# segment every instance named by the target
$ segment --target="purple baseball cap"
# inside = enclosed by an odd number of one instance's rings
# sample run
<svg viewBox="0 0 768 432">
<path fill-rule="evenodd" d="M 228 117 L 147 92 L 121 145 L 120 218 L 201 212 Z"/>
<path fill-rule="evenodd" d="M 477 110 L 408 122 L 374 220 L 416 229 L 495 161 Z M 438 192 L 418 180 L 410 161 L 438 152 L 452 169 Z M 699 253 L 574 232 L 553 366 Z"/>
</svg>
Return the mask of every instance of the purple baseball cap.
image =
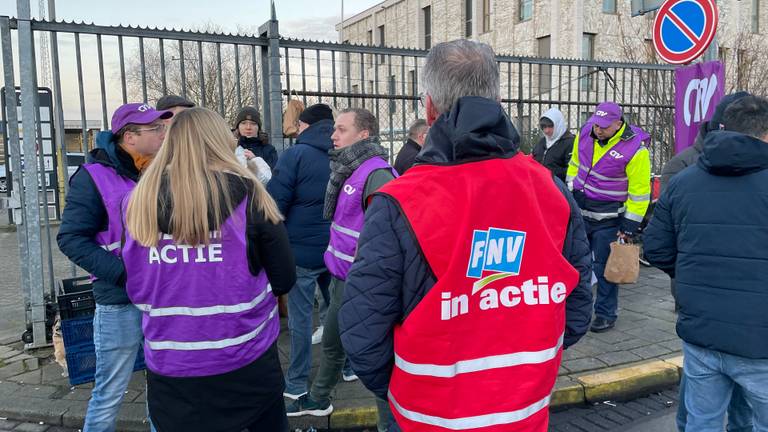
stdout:
<svg viewBox="0 0 768 432">
<path fill-rule="evenodd" d="M 593 115 L 589 120 L 590 123 L 595 124 L 602 128 L 608 128 L 614 121 L 621 120 L 623 116 L 623 112 L 620 106 L 613 102 L 603 102 L 598 105 Z"/>
<path fill-rule="evenodd" d="M 111 124 L 111 129 L 113 133 L 117 133 L 128 124 L 148 125 L 158 119 L 167 119 L 173 116 L 172 111 L 158 111 L 149 105 L 141 103 L 133 103 L 120 106 L 113 114 Z"/>
</svg>

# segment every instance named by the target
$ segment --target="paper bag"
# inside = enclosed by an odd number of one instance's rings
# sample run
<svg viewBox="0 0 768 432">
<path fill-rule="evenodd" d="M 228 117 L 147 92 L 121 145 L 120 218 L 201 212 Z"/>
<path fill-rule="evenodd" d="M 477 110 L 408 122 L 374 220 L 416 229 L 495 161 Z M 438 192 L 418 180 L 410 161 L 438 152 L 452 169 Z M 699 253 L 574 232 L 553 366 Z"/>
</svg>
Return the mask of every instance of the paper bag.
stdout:
<svg viewBox="0 0 768 432">
<path fill-rule="evenodd" d="M 607 281 L 618 284 L 629 284 L 637 282 L 639 275 L 639 246 L 636 244 L 624 244 L 617 242 L 611 242 L 610 247 L 611 251 L 605 267 L 604 276 Z"/>
</svg>

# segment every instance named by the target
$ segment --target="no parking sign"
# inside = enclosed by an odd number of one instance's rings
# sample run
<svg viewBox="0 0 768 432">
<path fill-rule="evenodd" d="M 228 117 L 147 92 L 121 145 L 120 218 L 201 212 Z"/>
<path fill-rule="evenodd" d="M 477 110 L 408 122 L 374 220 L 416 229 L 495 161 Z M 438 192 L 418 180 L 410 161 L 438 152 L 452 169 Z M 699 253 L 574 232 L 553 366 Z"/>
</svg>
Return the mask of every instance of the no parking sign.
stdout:
<svg viewBox="0 0 768 432">
<path fill-rule="evenodd" d="M 704 53 L 714 38 L 718 22 L 718 11 L 714 0 L 667 0 L 660 8 L 655 19 L 653 29 L 653 41 L 655 49 L 660 58 L 671 64 L 688 64 Z"/>
</svg>

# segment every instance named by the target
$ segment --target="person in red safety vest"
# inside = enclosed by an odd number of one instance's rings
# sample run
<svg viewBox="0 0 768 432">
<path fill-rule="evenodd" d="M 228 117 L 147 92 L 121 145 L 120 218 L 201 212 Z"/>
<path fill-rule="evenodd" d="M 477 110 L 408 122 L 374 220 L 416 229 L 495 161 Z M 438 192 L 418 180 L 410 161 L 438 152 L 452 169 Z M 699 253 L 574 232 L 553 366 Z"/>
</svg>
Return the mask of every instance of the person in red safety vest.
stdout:
<svg viewBox="0 0 768 432">
<path fill-rule="evenodd" d="M 463 39 L 434 45 L 426 59 L 421 82 L 426 91 L 426 110 L 430 131 L 413 169 L 379 189 L 370 202 L 339 314 L 342 343 L 360 380 L 376 395 L 387 399 L 396 422 L 391 431 L 547 431 L 550 396 L 558 374 L 563 348 L 575 343 L 587 330 L 592 310 L 590 254 L 579 209 L 563 182 L 532 159 L 519 152 L 519 136 L 499 102 L 499 71 L 492 48 L 485 44 Z"/>
</svg>

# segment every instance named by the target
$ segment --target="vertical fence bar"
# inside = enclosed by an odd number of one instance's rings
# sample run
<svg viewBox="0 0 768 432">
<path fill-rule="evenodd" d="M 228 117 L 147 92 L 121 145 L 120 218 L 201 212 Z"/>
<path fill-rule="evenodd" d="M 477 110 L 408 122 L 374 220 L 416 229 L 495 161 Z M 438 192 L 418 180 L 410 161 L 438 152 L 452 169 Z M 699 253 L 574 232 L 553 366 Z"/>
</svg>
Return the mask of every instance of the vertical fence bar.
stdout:
<svg viewBox="0 0 768 432">
<path fill-rule="evenodd" d="M 305 58 L 305 53 L 304 48 L 300 49 L 301 69 L 302 93 L 303 91 L 303 102 L 304 106 L 307 106 L 306 87 L 306 81 Z"/>
<path fill-rule="evenodd" d="M 182 39 L 178 41 L 179 51 L 179 57 L 180 71 L 181 85 L 182 97 L 187 98 L 187 86 L 185 70 L 185 53 Z"/>
<path fill-rule="evenodd" d="M 13 62 L 13 53 L 9 17 L 0 17 L 0 40 L 2 47 L 2 55 L 5 89 L 5 103 L 7 111 L 7 131 L 11 178 L 11 198 L 18 202 L 14 207 L 18 206 L 18 211 L 14 208 L 14 222 L 17 227 L 17 239 L 19 246 L 19 263 L 21 275 L 21 289 L 24 302 L 25 312 L 31 303 L 31 285 L 30 281 L 28 231 L 31 224 L 27 223 L 26 206 L 22 187 L 23 175 L 21 164 L 21 154 L 16 91 Z M 25 313 L 25 325 L 32 325 L 32 313 Z"/>
<path fill-rule="evenodd" d="M 224 117 L 225 115 L 225 109 L 224 98 L 223 85 L 222 64 L 221 51 L 221 47 L 220 43 L 216 43 L 217 70 L 218 91 L 219 105 L 220 114 Z"/>
<path fill-rule="evenodd" d="M 139 36 L 139 46 L 140 64 L 141 80 L 142 94 L 143 102 L 147 103 L 148 99 L 146 77 L 145 55 L 144 46 L 144 38 Z"/>
<path fill-rule="evenodd" d="M 97 34 L 97 42 L 98 58 L 99 74 L 101 97 L 102 119 L 102 129 L 108 129 L 108 120 L 106 97 L 106 92 L 104 72 L 103 55 L 103 50 L 101 34 Z M 67 181 L 63 182 L 67 184 Z"/>
<path fill-rule="evenodd" d="M 286 88 L 288 95 L 289 99 L 292 91 L 291 87 L 290 62 L 289 49 L 284 47 L 285 68 L 285 72 Z"/>
<path fill-rule="evenodd" d="M 199 41 L 197 43 L 198 67 L 198 78 L 200 89 L 201 104 L 204 108 L 207 104 L 207 94 L 205 82 L 205 68 L 203 56 L 202 43 L 203 42 Z"/>
<path fill-rule="evenodd" d="M 236 90 L 236 95 L 237 107 L 238 109 L 243 106 L 242 102 L 241 79 L 239 45 L 235 44 L 234 46 L 235 64 L 236 74 L 235 72 Z"/>
<path fill-rule="evenodd" d="M 407 94 L 406 87 L 405 58 L 403 55 L 400 55 L 401 73 L 401 88 L 402 102 L 401 107 L 402 125 L 404 129 L 407 127 L 406 113 L 407 109 L 407 105 L 410 100 L 405 98 Z"/>
<path fill-rule="evenodd" d="M 387 85 L 388 95 L 391 99 L 388 100 L 388 105 L 387 109 L 389 120 L 389 129 L 390 133 L 389 146 L 389 158 L 391 163 L 394 163 L 393 147 L 394 141 L 394 124 L 393 119 L 396 106 L 394 98 L 395 92 L 395 83 L 392 82 L 392 58 L 391 54 L 387 54 Z"/>
<path fill-rule="evenodd" d="M 161 37 L 159 40 L 158 38 L 159 44 L 160 66 L 162 95 L 168 95 L 167 83 L 166 66 L 164 50 L 164 41 Z"/>
<path fill-rule="evenodd" d="M 125 70 L 123 37 L 118 35 L 119 60 L 120 68 L 122 99 L 122 103 L 127 105 L 127 90 Z M 77 56 L 79 61 L 79 53 Z M 76 34 L 76 38 L 79 36 Z"/>
<path fill-rule="evenodd" d="M 251 71 L 253 74 L 253 104 L 257 109 L 259 106 L 259 82 L 261 82 L 259 79 L 259 72 L 256 66 L 256 45 L 251 45 Z M 265 110 L 264 117 L 266 118 L 267 115 Z"/>
<path fill-rule="evenodd" d="M 316 53 L 316 65 L 317 87 L 317 92 L 320 93 L 321 91 L 321 68 L 320 55 L 320 51 L 318 48 L 315 53 Z M 318 103 L 322 103 L 322 96 L 318 96 Z M 335 92 L 335 79 L 334 81 L 334 94 Z"/>
<path fill-rule="evenodd" d="M 83 153 L 88 154 L 88 141 L 87 132 L 86 113 L 84 93 L 83 82 L 82 63 L 81 58 L 80 37 L 80 33 L 75 33 L 76 62 L 78 81 L 78 87 L 81 119 L 82 135 L 82 140 L 81 144 Z"/>
<path fill-rule="evenodd" d="M 43 279 L 41 234 L 39 229 L 40 223 L 39 191 L 37 186 L 40 179 L 37 163 L 34 159 L 36 151 L 36 118 L 35 105 L 36 91 L 33 78 L 35 56 L 32 45 L 33 37 L 31 26 L 29 0 L 17 0 L 17 9 L 19 14 L 18 27 L 19 65 L 22 89 L 35 89 L 31 91 L 21 91 L 22 113 L 23 143 L 24 153 L 27 159 L 24 168 L 23 176 L 27 178 L 26 187 L 23 178 L 21 182 L 24 197 L 27 228 L 29 281 L 33 343 L 31 347 L 41 347 L 46 345 L 45 310 L 45 302 L 43 296 Z M 22 174 L 21 169 L 16 174 Z"/>
<path fill-rule="evenodd" d="M 366 91 L 365 78 L 365 69 L 364 54 L 360 52 L 360 87 L 362 90 L 362 94 L 364 95 L 368 93 Z M 362 102 L 361 107 L 366 109 L 366 98 L 361 96 Z"/>
<path fill-rule="evenodd" d="M 337 89 L 336 82 L 336 70 L 335 51 L 331 51 L 332 76 L 332 90 L 334 94 L 333 98 L 333 102 L 334 106 L 337 106 L 337 100 L 336 93 Z M 351 106 L 349 99 L 348 101 L 348 107 Z"/>
</svg>

